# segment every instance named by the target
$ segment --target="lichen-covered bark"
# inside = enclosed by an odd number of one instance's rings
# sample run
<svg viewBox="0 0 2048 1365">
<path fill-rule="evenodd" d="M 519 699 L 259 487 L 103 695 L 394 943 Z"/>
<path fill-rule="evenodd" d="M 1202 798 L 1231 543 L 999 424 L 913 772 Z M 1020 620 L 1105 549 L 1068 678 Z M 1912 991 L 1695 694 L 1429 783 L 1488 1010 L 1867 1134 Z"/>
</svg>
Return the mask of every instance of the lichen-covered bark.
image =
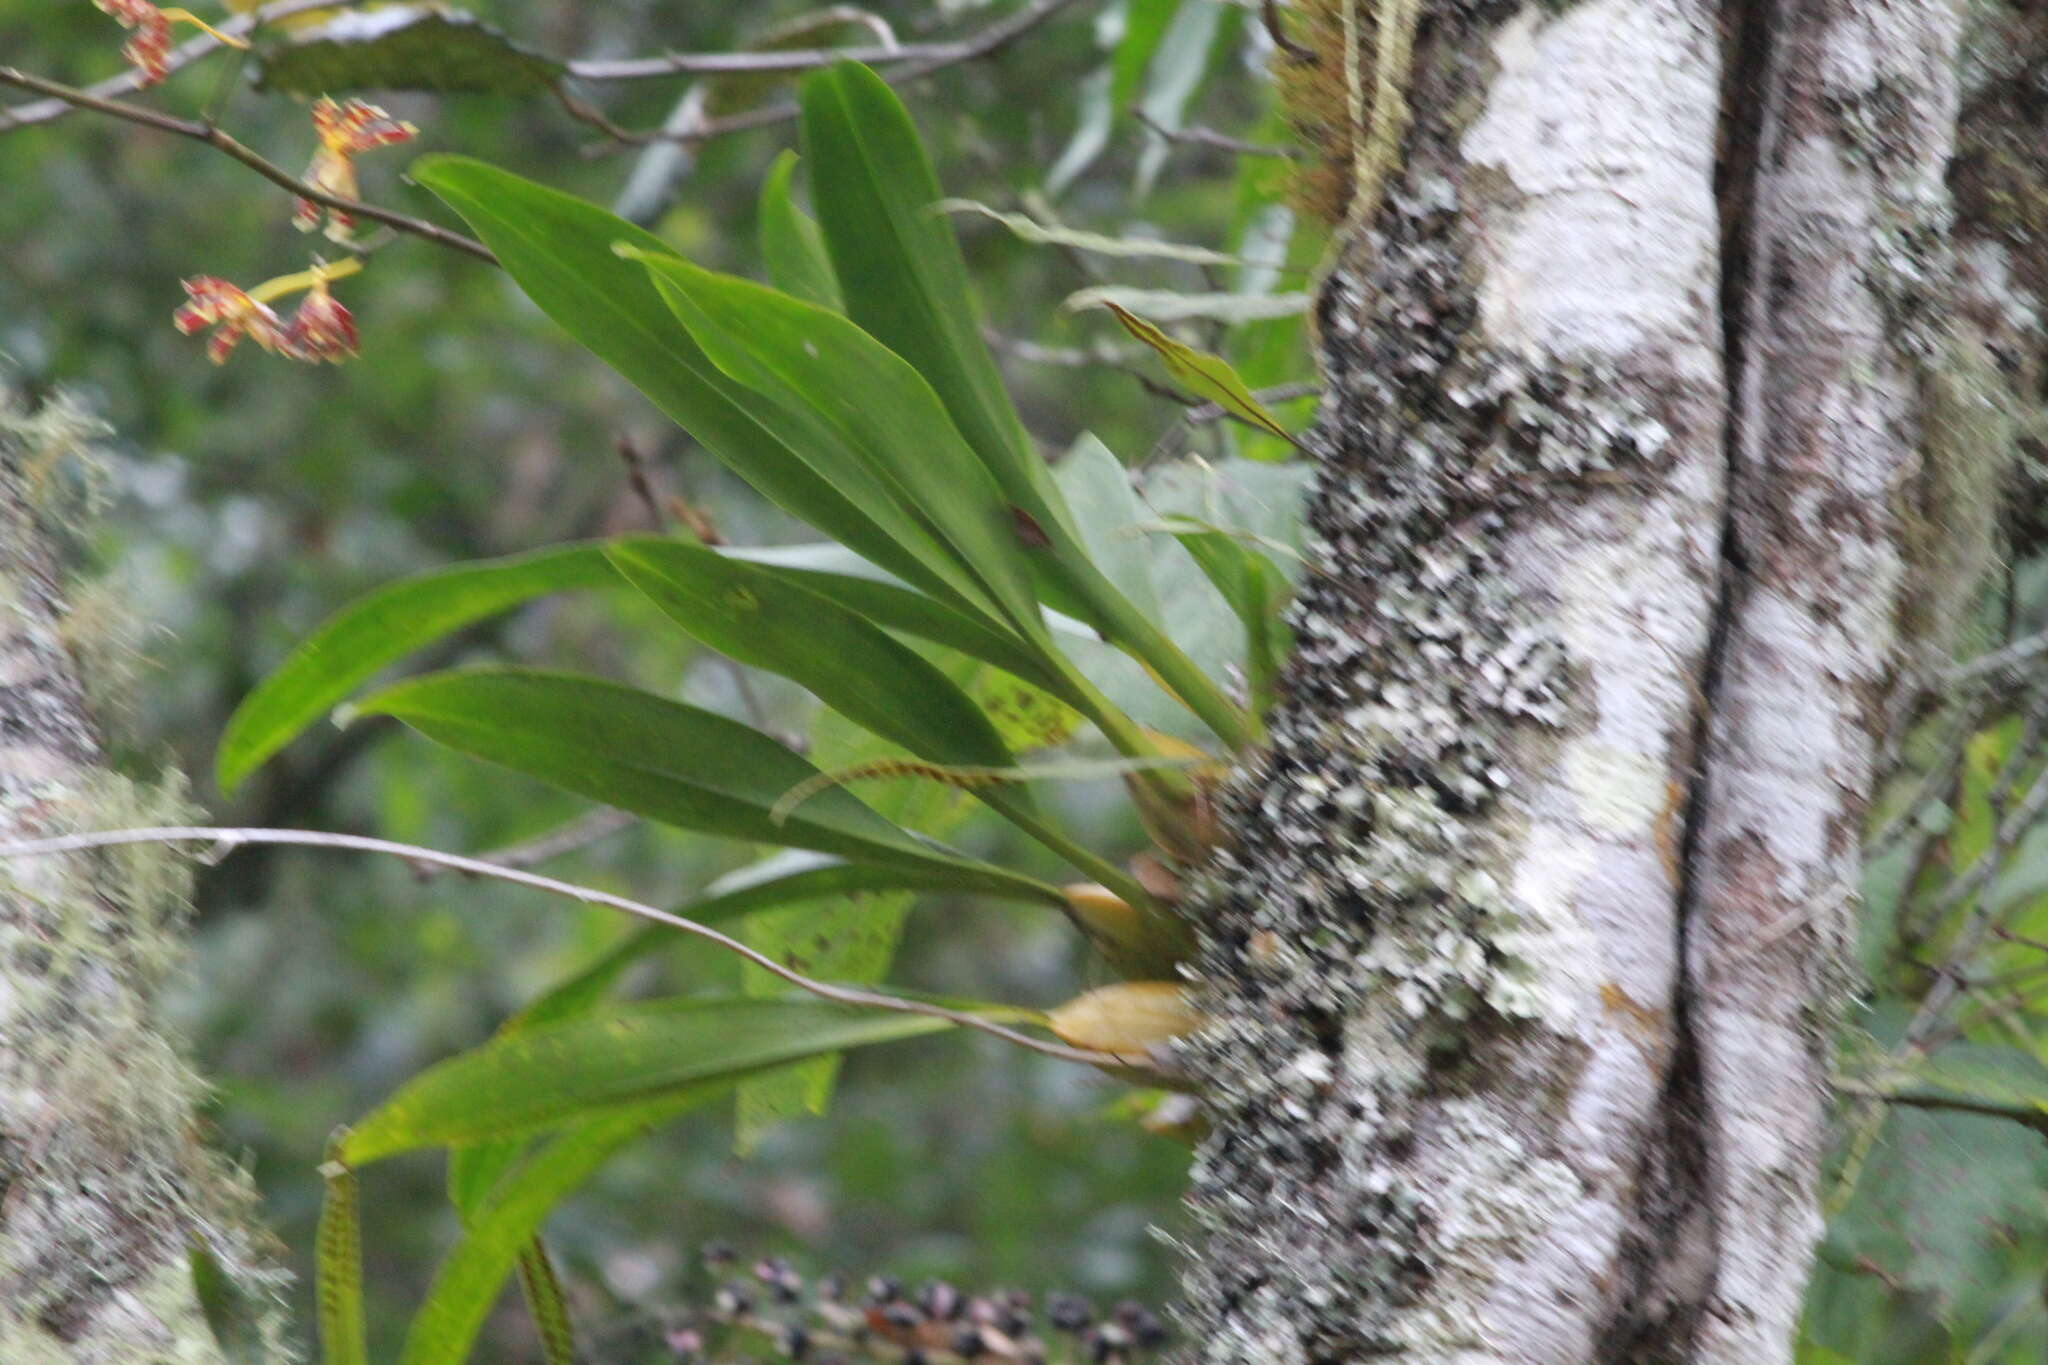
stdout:
<svg viewBox="0 0 2048 1365">
<path fill-rule="evenodd" d="M 1294 618 L 1301 642 L 1265 757 L 1236 784 L 1227 850 L 1207 886 L 1203 971 L 1216 1021 L 1187 1051 L 1211 1093 L 1214 1130 L 1198 1157 L 1191 1199 L 1210 1237 L 1189 1279 L 1190 1333 L 1208 1361 L 1748 1365 L 1788 1361 L 1814 1241 L 1831 1023 L 1868 794 L 1914 681 L 1898 624 L 1970 584 L 1911 579 L 1912 547 L 1951 507 L 1930 422 L 1958 336 L 1948 327 L 1945 167 L 1954 125 L 1954 15 L 1943 0 L 1597 0 L 1467 3 L 1428 6 L 1417 38 L 1404 162 L 1364 240 L 1350 243 L 1321 296 L 1320 337 L 1330 391 L 1318 430 L 1311 566 Z"/>
<path fill-rule="evenodd" d="M 208 1365 L 228 1359 L 207 1316 L 210 1309 L 240 1362 L 284 1359 L 270 1285 L 246 1218 L 251 1197 L 244 1180 L 205 1147 L 196 1129 L 197 1084 L 151 1018 L 158 984 L 176 960 L 184 877 L 167 854 L 153 850 L 18 861 L 0 869 L 0 1361 L 39 1365 Z M 57 573 L 52 537 L 89 428 L 60 405 L 28 419 L 0 392 L 0 842 L 111 825 L 160 823 L 180 804 L 176 792 L 143 790 L 105 771 L 75 665 L 85 644 Z M 206 1306 L 195 1289 L 194 1253 L 210 1259 L 206 1278 L 221 1290 Z"/>
<path fill-rule="evenodd" d="M 1414 131 L 1368 241 L 1355 244 L 1326 286 L 1319 319 L 1330 394 L 1319 432 L 1311 568 L 1294 618 L 1301 644 L 1266 757 L 1235 793 L 1236 847 L 1215 868 L 1204 969 L 1221 1019 L 1189 1052 L 1213 1093 L 1215 1133 L 1200 1152 L 1191 1196 L 1211 1238 L 1190 1285 L 1191 1334 L 1210 1361 L 1578 1362 L 1601 1358 L 1637 1284 L 1665 1176 L 1652 1165 L 1678 1034 L 1680 848 L 1698 689 L 1716 593 L 1724 451 L 1715 164 L 1718 51 L 1715 7 L 1695 0 L 1588 0 L 1575 6 L 1441 5 L 1424 15 L 1410 91 Z"/>
<path fill-rule="evenodd" d="M 1927 379 L 1948 360 L 1949 203 L 1943 182 L 1954 135 L 1957 17 L 1950 5 L 1922 0 L 1782 0 L 1754 15 L 1758 127 L 1741 262 L 1732 295 L 1732 495 L 1725 637 L 1718 656 L 1690 887 L 1688 959 L 1690 1018 L 1698 1046 L 1713 1277 L 1691 1360 L 1787 1362 L 1813 1248 L 1822 1229 L 1815 1187 L 1825 1140 L 1833 999 L 1843 983 L 1865 813 L 1904 676 L 1898 622 L 1912 591 L 1907 554 L 1921 490 L 1944 472 L 1923 468 Z"/>
</svg>

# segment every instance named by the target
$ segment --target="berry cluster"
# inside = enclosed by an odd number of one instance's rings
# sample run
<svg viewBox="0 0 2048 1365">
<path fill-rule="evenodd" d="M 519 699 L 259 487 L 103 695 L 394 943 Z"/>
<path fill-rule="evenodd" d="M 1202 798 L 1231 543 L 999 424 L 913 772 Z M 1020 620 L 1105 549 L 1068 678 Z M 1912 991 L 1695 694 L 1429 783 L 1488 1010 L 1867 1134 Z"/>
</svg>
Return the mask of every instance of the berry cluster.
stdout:
<svg viewBox="0 0 2048 1365">
<path fill-rule="evenodd" d="M 696 1365 L 743 1359 L 711 1345 L 765 1341 L 780 1357 L 823 1365 L 850 1365 L 855 1361 L 880 1361 L 903 1365 L 1131 1365 L 1165 1343 L 1168 1334 L 1155 1313 L 1127 1300 L 1104 1316 L 1078 1294 L 1052 1293 L 1038 1314 L 1029 1295 L 1012 1291 L 972 1295 L 938 1280 L 913 1291 L 893 1276 L 873 1276 L 856 1295 L 842 1275 L 826 1274 L 809 1283 L 783 1257 L 756 1261 L 748 1278 L 733 1275 L 738 1258 L 728 1246 L 714 1244 L 704 1249 L 705 1266 L 722 1279 L 702 1324 L 670 1331 L 667 1342 L 679 1362 Z M 1040 1334 L 1041 1319 L 1052 1340 Z"/>
</svg>

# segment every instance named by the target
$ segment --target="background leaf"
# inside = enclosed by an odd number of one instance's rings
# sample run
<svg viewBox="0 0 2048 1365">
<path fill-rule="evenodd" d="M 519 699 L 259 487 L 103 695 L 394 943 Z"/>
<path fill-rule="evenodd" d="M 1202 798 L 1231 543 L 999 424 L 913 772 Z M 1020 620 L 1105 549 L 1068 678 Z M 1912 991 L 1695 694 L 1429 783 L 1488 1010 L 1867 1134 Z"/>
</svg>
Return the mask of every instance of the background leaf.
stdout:
<svg viewBox="0 0 2048 1365">
<path fill-rule="evenodd" d="M 256 88 L 307 96 L 333 95 L 380 90 L 524 95 L 553 90 L 566 70 L 560 61 L 518 45 L 471 14 L 427 5 L 401 5 L 338 13 L 316 27 L 293 31 L 288 38 L 258 45 L 255 78 Z"/>
<path fill-rule="evenodd" d="M 758 210 L 758 232 L 761 255 L 771 283 L 786 294 L 834 311 L 843 311 L 843 298 L 817 223 L 794 204 L 791 179 L 800 158 L 790 149 L 779 154 L 762 183 Z"/>
</svg>

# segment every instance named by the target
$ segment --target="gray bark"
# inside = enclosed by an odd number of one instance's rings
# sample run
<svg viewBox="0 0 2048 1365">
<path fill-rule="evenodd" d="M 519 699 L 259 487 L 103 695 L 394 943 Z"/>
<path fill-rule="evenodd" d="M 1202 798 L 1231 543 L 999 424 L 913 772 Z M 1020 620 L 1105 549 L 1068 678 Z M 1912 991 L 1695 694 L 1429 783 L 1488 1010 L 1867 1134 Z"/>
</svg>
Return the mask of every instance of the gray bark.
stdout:
<svg viewBox="0 0 2048 1365">
<path fill-rule="evenodd" d="M 1189 1275 L 1189 1327 L 1206 1360 L 1268 1363 L 1389 1359 L 1433 1363 L 1788 1362 L 1814 1241 L 1830 1040 L 1862 828 L 1888 725 L 1910 692 L 1897 624 L 1912 602 L 1907 550 L 1929 479 L 1921 427 L 1927 374 L 1945 346 L 1946 166 L 1954 122 L 1954 14 L 1932 0 L 1583 0 L 1426 5 L 1413 60 L 1403 161 L 1381 206 L 1325 283 L 1318 319 L 1327 380 L 1309 571 L 1295 617 L 1300 643 L 1266 757 L 1232 795 L 1235 844 L 1212 869 L 1203 971 L 1217 1020 L 1187 1056 L 1216 1098 L 1190 1196 L 1209 1237 Z"/>
<path fill-rule="evenodd" d="M 195 1114 L 201 1089 L 152 1018 L 158 987 L 177 960 L 186 878 L 162 850 L 121 850 L 75 857 L 18 860 L 0 870 L 0 1360 L 45 1365 L 191 1365 L 284 1359 L 274 1283 L 248 1215 L 254 1199 L 244 1178 L 205 1146 Z M 77 487 L 90 427 L 59 404 L 28 419 L 0 392 L 0 842 L 176 818 L 181 803 L 175 789 L 141 789 L 106 770 L 81 682 L 80 663 L 105 627 L 74 611 L 58 572 L 55 544 L 72 515 L 65 490 Z M 206 1263 L 199 1278 L 217 1289 L 205 1303 L 195 1285 L 195 1256 Z"/>
</svg>

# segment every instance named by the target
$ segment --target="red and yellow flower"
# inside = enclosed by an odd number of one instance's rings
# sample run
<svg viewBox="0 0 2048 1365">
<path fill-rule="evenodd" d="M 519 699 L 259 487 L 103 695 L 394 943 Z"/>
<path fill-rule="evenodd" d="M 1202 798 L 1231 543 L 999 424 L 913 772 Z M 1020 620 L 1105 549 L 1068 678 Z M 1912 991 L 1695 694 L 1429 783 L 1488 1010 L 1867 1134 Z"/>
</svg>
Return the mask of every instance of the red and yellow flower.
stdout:
<svg viewBox="0 0 2048 1365">
<path fill-rule="evenodd" d="M 207 342 L 207 355 L 216 364 L 222 363 L 245 336 L 268 352 L 305 363 L 339 362 L 357 352 L 357 332 L 348 310 L 330 294 L 329 282 L 360 271 L 361 261 L 351 258 L 332 264 L 316 262 L 309 270 L 275 278 L 247 291 L 223 279 L 207 275 L 181 281 L 188 301 L 174 312 L 173 323 L 186 336 L 208 326 L 215 328 Z M 289 321 L 280 319 L 271 302 L 298 291 L 307 294 Z"/>
<path fill-rule="evenodd" d="M 305 177 L 308 184 L 334 196 L 351 199 L 360 198 L 353 158 L 362 152 L 412 139 L 418 131 L 413 124 L 394 118 L 377 106 L 353 99 L 340 103 L 324 96 L 312 106 L 312 117 L 320 143 Z M 346 241 L 353 231 L 353 217 L 342 210 L 326 209 L 308 198 L 295 198 L 293 222 L 303 232 L 320 225 L 324 213 L 328 238 L 338 241 Z"/>
<path fill-rule="evenodd" d="M 147 86 L 161 82 L 168 74 L 172 24 L 179 22 L 196 26 L 224 45 L 240 48 L 247 47 L 245 40 L 223 33 L 183 8 L 160 8 L 150 0 L 94 0 L 95 5 L 134 33 L 123 47 L 122 54 L 141 74 L 141 84 Z"/>
<path fill-rule="evenodd" d="M 324 361 L 339 363 L 358 352 L 358 340 L 354 322 L 347 308 L 333 298 L 325 277 L 315 280 L 285 329 L 283 355 L 310 363 Z"/>
</svg>

